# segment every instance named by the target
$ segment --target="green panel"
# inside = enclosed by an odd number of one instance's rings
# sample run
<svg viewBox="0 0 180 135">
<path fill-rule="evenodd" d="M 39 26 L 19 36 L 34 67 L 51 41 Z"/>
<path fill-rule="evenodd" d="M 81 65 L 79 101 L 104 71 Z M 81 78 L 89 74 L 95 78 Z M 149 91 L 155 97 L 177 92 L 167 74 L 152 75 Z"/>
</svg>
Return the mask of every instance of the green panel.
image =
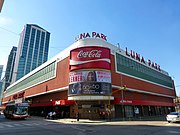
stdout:
<svg viewBox="0 0 180 135">
<path fill-rule="evenodd" d="M 165 86 L 173 88 L 172 87 L 172 82 L 171 77 L 168 76 L 152 69 L 146 66 L 132 60 L 126 57 L 116 53 L 117 67 L 117 71 L 131 75 L 136 77 L 139 78 L 152 82 Z"/>
<path fill-rule="evenodd" d="M 40 70 L 34 74 L 23 80 L 12 87 L 8 89 L 7 88 L 7 93 L 9 94 L 23 90 L 27 88 L 35 85 L 39 83 L 47 80 L 54 76 L 55 70 L 54 72 L 55 68 L 55 62 L 52 63 L 46 67 Z"/>
</svg>

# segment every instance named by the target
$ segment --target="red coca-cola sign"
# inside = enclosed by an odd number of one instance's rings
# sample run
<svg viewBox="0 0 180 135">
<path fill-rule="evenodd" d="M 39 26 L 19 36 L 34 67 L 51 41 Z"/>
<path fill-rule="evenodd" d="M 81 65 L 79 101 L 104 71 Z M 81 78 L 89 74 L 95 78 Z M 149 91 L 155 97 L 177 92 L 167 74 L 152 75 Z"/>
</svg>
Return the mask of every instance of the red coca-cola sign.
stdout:
<svg viewBox="0 0 180 135">
<path fill-rule="evenodd" d="M 100 69 L 106 69 L 110 70 L 110 50 L 109 48 L 93 46 L 87 46 L 89 47 L 85 47 L 77 48 L 73 50 L 71 50 L 70 55 L 70 70 L 85 69 L 99 68 Z"/>
</svg>

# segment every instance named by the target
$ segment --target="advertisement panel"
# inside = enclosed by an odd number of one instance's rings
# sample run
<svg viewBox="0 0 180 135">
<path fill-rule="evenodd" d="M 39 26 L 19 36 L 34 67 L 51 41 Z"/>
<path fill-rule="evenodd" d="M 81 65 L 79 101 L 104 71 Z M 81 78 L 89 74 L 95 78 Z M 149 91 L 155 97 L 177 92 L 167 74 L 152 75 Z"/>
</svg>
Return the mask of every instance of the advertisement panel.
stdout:
<svg viewBox="0 0 180 135">
<path fill-rule="evenodd" d="M 68 94 L 71 95 L 91 95 L 98 94 L 109 95 L 111 92 L 111 75 L 110 71 L 94 70 L 87 70 L 89 71 L 84 70 L 86 71 L 82 71 L 70 72 L 69 75 L 69 89 Z"/>
<path fill-rule="evenodd" d="M 84 70 L 86 71 L 82 71 L 70 72 L 69 75 L 69 84 L 77 82 L 83 82 L 87 81 L 87 82 L 91 81 L 100 82 L 104 82 L 111 83 L 111 75 L 110 71 L 93 70 L 92 70 Z"/>
<path fill-rule="evenodd" d="M 69 93 L 67 94 L 72 95 L 94 95 L 98 94 L 107 95 L 111 93 L 111 85 L 110 83 L 96 82 L 77 82 L 79 83 L 74 83 L 69 85 Z"/>
<path fill-rule="evenodd" d="M 74 49 L 70 51 L 70 71 L 74 70 L 85 69 L 96 68 L 101 69 L 105 69 L 110 70 L 111 66 L 110 63 L 110 50 L 109 48 L 93 46 L 90 46 L 86 47 L 82 47 Z"/>
</svg>

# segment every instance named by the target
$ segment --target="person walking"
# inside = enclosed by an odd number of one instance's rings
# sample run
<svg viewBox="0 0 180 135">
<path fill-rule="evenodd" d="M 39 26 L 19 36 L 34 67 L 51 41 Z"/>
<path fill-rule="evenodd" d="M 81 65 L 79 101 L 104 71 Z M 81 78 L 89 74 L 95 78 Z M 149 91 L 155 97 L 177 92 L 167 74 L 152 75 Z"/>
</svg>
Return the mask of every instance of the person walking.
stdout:
<svg viewBox="0 0 180 135">
<path fill-rule="evenodd" d="M 76 115 L 77 121 L 79 121 L 79 115 L 80 117 L 79 113 L 79 111 Z"/>
<path fill-rule="evenodd" d="M 56 112 L 54 110 L 52 114 L 52 119 L 54 120 L 56 117 Z"/>
</svg>

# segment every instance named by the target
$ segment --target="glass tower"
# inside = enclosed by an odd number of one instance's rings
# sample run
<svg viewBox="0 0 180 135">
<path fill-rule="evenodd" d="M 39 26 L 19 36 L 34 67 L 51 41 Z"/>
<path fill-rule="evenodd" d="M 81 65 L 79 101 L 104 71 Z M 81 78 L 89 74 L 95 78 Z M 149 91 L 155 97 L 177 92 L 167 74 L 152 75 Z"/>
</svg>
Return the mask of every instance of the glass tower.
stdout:
<svg viewBox="0 0 180 135">
<path fill-rule="evenodd" d="M 14 69 L 15 60 L 17 49 L 17 47 L 13 46 L 8 57 L 7 66 L 6 65 L 5 79 L 4 90 L 6 90 L 6 89 L 10 84 L 12 80 L 12 77 L 14 73 L 13 71 Z"/>
<path fill-rule="evenodd" d="M 35 24 L 26 24 L 22 32 L 21 32 L 18 46 L 17 53 L 15 61 L 14 74 L 13 73 L 12 83 L 19 79 L 30 72 L 43 63 L 47 61 L 48 57 L 49 46 L 50 34 L 49 32 L 39 26 Z"/>
<path fill-rule="evenodd" d="M 3 70 L 3 65 L 0 65 L 0 81 L 1 79 L 1 78 Z"/>
</svg>

